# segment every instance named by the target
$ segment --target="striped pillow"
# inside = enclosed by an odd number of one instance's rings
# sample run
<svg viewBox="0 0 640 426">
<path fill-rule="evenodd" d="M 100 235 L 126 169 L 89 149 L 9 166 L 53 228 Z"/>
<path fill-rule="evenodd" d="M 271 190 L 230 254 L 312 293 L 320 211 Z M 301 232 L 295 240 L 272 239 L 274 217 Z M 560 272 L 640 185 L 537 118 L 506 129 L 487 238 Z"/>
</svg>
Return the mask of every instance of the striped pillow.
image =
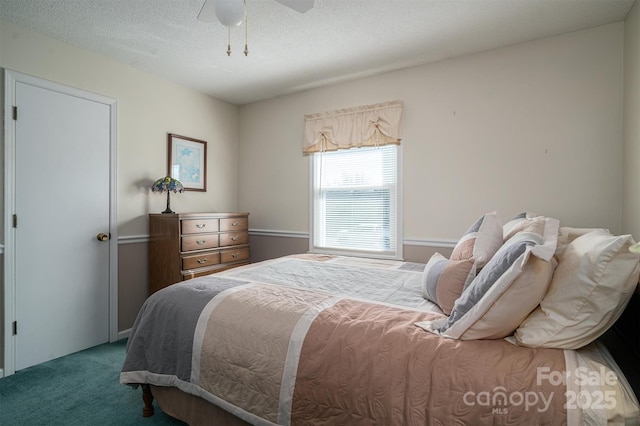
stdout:
<svg viewBox="0 0 640 426">
<path fill-rule="evenodd" d="M 462 292 L 475 276 L 475 266 L 474 261 L 470 259 L 455 261 L 451 261 L 439 253 L 435 253 L 428 262 L 424 270 L 422 277 L 422 296 L 426 299 L 436 303 L 446 315 L 450 314 L 455 302 L 460 296 Z"/>
<path fill-rule="evenodd" d="M 477 269 L 482 268 L 492 257 L 503 244 L 503 227 L 495 211 L 486 214 L 479 218 L 466 232 L 457 243 L 452 252 L 450 259 L 455 261 L 471 259 L 475 261 Z"/>
<path fill-rule="evenodd" d="M 531 212 L 523 212 L 512 219 L 503 226 L 503 240 L 506 241 L 517 233 L 520 232 L 529 230 L 535 232 L 535 223 L 531 221 L 533 221 L 537 218 L 543 218 L 543 217 Z"/>
<path fill-rule="evenodd" d="M 544 218 L 542 232 L 519 232 L 507 241 L 480 272 L 456 301 L 449 317 L 433 321 L 427 321 L 415 324 L 429 331 L 446 337 L 463 340 L 488 339 L 496 339 L 511 335 L 531 312 L 536 308 L 546 293 L 557 263 L 554 257 L 557 241 L 559 223 L 557 219 Z"/>
</svg>

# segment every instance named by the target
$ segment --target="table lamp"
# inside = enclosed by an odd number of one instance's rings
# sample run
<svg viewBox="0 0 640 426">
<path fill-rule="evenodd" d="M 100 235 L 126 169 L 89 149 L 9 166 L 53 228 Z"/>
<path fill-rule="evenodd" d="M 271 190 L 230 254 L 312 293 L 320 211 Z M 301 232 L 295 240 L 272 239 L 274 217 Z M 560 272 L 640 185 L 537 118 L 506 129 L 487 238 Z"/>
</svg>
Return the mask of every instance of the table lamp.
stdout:
<svg viewBox="0 0 640 426">
<path fill-rule="evenodd" d="M 174 214 L 170 207 L 170 191 L 175 193 L 184 191 L 184 187 L 181 182 L 169 176 L 166 176 L 155 181 L 152 186 L 152 192 L 167 192 L 167 199 L 166 210 L 161 213 L 168 214 Z"/>
</svg>

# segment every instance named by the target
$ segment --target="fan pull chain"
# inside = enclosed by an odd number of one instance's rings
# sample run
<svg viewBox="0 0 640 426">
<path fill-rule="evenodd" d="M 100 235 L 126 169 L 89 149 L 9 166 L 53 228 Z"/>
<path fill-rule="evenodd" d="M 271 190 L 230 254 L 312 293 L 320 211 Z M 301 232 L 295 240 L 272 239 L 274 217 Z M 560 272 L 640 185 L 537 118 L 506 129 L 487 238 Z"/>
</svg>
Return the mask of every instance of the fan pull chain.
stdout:
<svg viewBox="0 0 640 426">
<path fill-rule="evenodd" d="M 245 14 L 244 18 L 245 24 L 245 41 L 244 52 L 245 56 L 248 56 L 249 51 L 248 46 L 248 19 L 246 11 L 246 0 L 244 0 L 244 8 Z M 231 31 L 231 27 L 229 25 L 228 30 L 228 45 L 226 53 L 230 57 L 232 52 L 231 47 L 230 35 Z"/>
<path fill-rule="evenodd" d="M 244 52 L 245 56 L 248 56 L 249 51 L 248 48 L 248 18 L 246 14 L 245 15 L 245 45 Z M 246 9 L 246 0 L 245 2 L 245 11 Z"/>
</svg>

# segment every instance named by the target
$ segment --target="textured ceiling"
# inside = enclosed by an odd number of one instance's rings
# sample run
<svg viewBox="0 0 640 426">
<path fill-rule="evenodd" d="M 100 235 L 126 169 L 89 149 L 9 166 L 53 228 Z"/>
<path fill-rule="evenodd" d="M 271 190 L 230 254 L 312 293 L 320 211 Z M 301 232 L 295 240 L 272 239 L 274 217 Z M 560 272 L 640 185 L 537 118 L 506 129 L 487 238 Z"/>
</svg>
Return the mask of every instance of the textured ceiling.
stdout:
<svg viewBox="0 0 640 426">
<path fill-rule="evenodd" d="M 243 56 L 245 26 L 231 29 L 232 56 L 226 56 L 228 29 L 217 22 L 204 24 L 196 19 L 205 0 L 0 0 L 0 18 L 109 58 L 238 105 L 324 85 L 507 45 L 624 20 L 635 0 L 316 0 L 314 8 L 302 15 L 272 0 L 247 0 L 249 57 Z"/>
</svg>

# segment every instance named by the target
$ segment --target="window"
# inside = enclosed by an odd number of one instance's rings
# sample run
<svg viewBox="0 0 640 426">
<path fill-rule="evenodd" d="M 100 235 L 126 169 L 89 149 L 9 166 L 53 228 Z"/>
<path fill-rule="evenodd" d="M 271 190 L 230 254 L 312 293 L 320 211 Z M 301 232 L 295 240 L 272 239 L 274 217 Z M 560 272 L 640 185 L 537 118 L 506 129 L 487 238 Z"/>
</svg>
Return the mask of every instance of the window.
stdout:
<svg viewBox="0 0 640 426">
<path fill-rule="evenodd" d="M 329 152 L 315 153 L 312 157 L 311 202 L 312 216 L 310 245 L 312 252 L 360 255 L 391 258 L 402 258 L 401 247 L 399 240 L 399 182 L 398 175 L 400 155 L 399 145 L 387 145 L 379 147 L 346 149 Z"/>
</svg>

